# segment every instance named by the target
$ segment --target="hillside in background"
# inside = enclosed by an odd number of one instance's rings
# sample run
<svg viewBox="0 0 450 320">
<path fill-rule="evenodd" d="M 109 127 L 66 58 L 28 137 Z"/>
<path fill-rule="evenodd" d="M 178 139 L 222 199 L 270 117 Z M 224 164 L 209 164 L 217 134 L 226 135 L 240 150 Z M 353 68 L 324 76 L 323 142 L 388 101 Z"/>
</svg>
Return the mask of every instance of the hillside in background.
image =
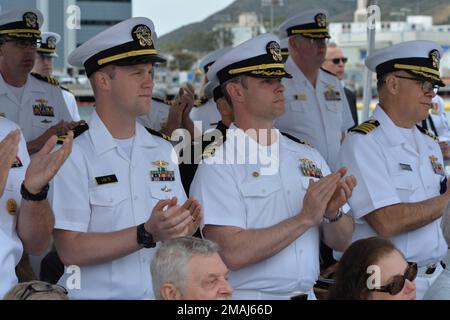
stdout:
<svg viewBox="0 0 450 320">
<path fill-rule="evenodd" d="M 237 0 L 225 8 L 200 22 L 187 25 L 179 28 L 161 37 L 158 41 L 158 46 L 165 51 L 175 51 L 183 48 L 198 52 L 214 50 L 214 38 L 217 36 L 212 33 L 213 27 L 217 24 L 223 22 L 237 22 L 240 13 L 252 11 L 263 17 L 266 28 L 269 29 L 269 24 L 270 8 L 261 6 L 261 0 Z M 402 20 L 406 19 L 395 14 L 401 11 L 406 12 L 411 15 L 432 15 L 434 24 L 450 24 L 450 0 L 379 0 L 378 3 L 381 9 L 381 20 Z M 354 12 L 356 8 L 356 0 L 284 0 L 284 5 L 280 7 L 275 7 L 274 14 L 274 26 L 278 25 L 287 18 L 308 9 L 315 8 L 324 8 L 328 10 L 331 22 L 335 22 L 352 21 Z"/>
</svg>

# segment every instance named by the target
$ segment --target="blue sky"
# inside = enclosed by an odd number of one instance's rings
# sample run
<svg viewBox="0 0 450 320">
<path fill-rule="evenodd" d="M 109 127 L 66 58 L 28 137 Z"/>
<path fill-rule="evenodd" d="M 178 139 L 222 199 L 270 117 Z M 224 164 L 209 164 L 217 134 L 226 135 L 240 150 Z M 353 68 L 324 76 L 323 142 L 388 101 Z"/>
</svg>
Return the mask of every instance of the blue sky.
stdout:
<svg viewBox="0 0 450 320">
<path fill-rule="evenodd" d="M 156 31 L 159 37 L 181 26 L 195 22 L 201 21 L 210 15 L 224 8 L 235 1 L 233 0 L 132 0 L 132 14 L 134 17 L 139 16 L 143 16 L 149 18 L 154 22 Z"/>
</svg>

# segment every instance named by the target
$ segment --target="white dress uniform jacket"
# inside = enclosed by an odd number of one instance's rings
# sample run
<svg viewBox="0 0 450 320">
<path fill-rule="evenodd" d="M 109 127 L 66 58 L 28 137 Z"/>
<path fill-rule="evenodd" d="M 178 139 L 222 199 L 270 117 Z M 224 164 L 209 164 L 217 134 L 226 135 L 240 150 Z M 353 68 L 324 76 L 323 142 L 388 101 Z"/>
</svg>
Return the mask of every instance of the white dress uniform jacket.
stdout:
<svg viewBox="0 0 450 320">
<path fill-rule="evenodd" d="M 17 234 L 16 229 L 16 221 L 17 211 L 20 206 L 21 199 L 20 190 L 20 186 L 24 179 L 26 170 L 29 164 L 30 160 L 26 147 L 25 139 L 21 135 L 18 154 L 14 163 L 9 172 L 4 192 L 0 199 L 0 292 L 0 299 L 18 282 L 15 272 L 15 268 L 21 258 L 23 249 L 22 243 Z M 18 128 L 16 124 L 4 118 L 0 117 L 0 142 L 12 131 Z M 10 213 L 8 209 L 14 202 L 17 208 L 16 212 Z"/>
<path fill-rule="evenodd" d="M 439 165 L 443 166 L 442 155 L 438 144 L 434 139 L 414 128 L 413 132 L 418 151 L 411 145 L 399 129 L 381 108 L 377 106 L 372 117 L 379 121 L 379 126 L 366 134 L 351 132 L 344 142 L 339 155 L 340 165 L 348 168 L 349 174 L 354 174 L 358 182 L 349 201 L 350 211 L 356 222 L 352 241 L 373 236 L 377 234 L 365 220 L 364 216 L 377 209 L 400 203 L 413 203 L 427 200 L 440 194 L 440 182 L 444 179 L 443 168 L 439 169 Z M 447 246 L 440 227 L 441 218 L 431 223 L 418 229 L 392 237 L 391 239 L 395 245 L 404 255 L 407 261 L 417 262 L 419 267 L 440 261 L 447 251 Z"/>
<path fill-rule="evenodd" d="M 138 122 L 144 126 L 152 129 L 156 131 L 160 131 L 166 124 L 167 122 L 170 109 L 171 106 L 169 105 L 154 99 L 152 99 L 150 112 L 138 117 Z"/>
<path fill-rule="evenodd" d="M 301 173 L 301 158 L 311 168 L 316 167 L 325 175 L 329 174 L 329 169 L 323 157 L 314 149 L 306 145 L 295 142 L 277 133 L 279 142 L 273 145 L 271 156 L 267 155 L 267 148 L 258 144 L 233 124 L 227 132 L 227 138 L 224 144 L 215 151 L 214 155 L 200 164 L 191 187 L 191 194 L 201 202 L 204 208 L 204 224 L 209 225 L 234 226 L 244 229 L 256 229 L 267 228 L 296 215 L 301 211 L 309 179 L 318 180 Z M 230 273 L 230 281 L 235 290 L 234 297 L 238 299 L 245 299 L 246 295 L 239 294 L 248 291 L 258 291 L 263 293 L 252 298 L 268 296 L 272 298 L 279 296 L 289 297 L 295 291 L 310 292 L 319 274 L 319 229 L 315 227 L 306 231 L 303 235 L 277 254 L 260 262 Z M 235 136 L 237 141 L 246 141 L 247 151 L 235 141 Z M 233 154 L 245 164 L 236 164 L 232 159 Z M 275 170 L 268 170 L 266 175 L 262 174 L 264 168 L 275 167 Z M 256 162 L 254 155 L 259 154 Z"/>
<path fill-rule="evenodd" d="M 430 115 L 432 119 L 440 141 L 445 141 L 450 142 L 450 128 L 445 110 L 445 102 L 441 97 L 436 95 L 432 101 L 432 108 L 430 111 Z M 431 130 L 432 126 L 428 123 L 428 129 Z"/>
<path fill-rule="evenodd" d="M 221 116 L 218 110 L 214 99 L 209 99 L 206 103 L 198 107 L 191 108 L 190 116 L 193 122 L 200 121 L 202 126 L 202 134 L 209 129 L 215 129 L 218 123 L 221 119 Z"/>
<path fill-rule="evenodd" d="M 62 92 L 64 100 L 71 116 L 74 122 L 75 121 L 80 121 L 81 119 L 79 114 L 78 107 L 75 96 L 69 91 L 62 89 Z"/>
<path fill-rule="evenodd" d="M 34 140 L 45 132 L 49 128 L 62 120 L 69 121 L 73 120 L 66 105 L 63 96 L 59 87 L 37 79 L 29 74 L 26 82 L 21 103 L 17 98 L 8 88 L 3 78 L 0 73 L 0 113 L 4 113 L 5 117 L 18 124 L 21 129 L 26 141 Z"/>
<path fill-rule="evenodd" d="M 187 199 L 181 183 L 178 167 L 172 160 L 172 145 L 163 139 L 152 135 L 143 127 L 137 123 L 131 158 L 118 146 L 96 112 L 94 110 L 89 125 L 89 130 L 78 137 L 74 142 L 72 153 L 54 179 L 53 209 L 55 214 L 55 228 L 80 232 L 113 232 L 141 224 L 148 219 L 154 207 L 159 200 L 177 196 L 179 203 L 183 203 Z M 81 267 L 81 288 L 69 290 L 69 297 L 76 299 L 150 299 L 154 298 L 149 267 L 155 249 L 142 249 L 124 257 L 106 263 Z M 59 282 L 65 286 L 67 274 Z"/>
<path fill-rule="evenodd" d="M 320 69 L 315 89 L 311 84 L 291 58 L 290 56 L 286 62 L 286 71 L 290 73 L 293 77 L 292 79 L 283 78 L 282 82 L 285 87 L 284 98 L 285 96 L 285 113 L 275 121 L 275 126 L 282 131 L 292 135 L 307 142 L 320 152 L 325 159 L 332 170 L 336 170 L 336 163 L 341 142 L 341 134 L 354 125 L 349 106 L 342 86 L 336 77 Z"/>
</svg>

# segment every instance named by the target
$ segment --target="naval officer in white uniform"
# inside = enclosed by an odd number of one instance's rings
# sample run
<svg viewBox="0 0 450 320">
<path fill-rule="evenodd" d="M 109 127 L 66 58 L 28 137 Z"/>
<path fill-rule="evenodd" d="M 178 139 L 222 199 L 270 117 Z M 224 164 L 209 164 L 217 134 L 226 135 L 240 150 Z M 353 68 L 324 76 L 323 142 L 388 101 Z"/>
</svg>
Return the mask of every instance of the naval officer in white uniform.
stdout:
<svg viewBox="0 0 450 320">
<path fill-rule="evenodd" d="M 398 44 L 376 52 L 366 59 L 366 66 L 377 74 L 379 101 L 371 119 L 352 130 L 342 145 L 339 157 L 339 164 L 347 167 L 350 173 L 356 176 L 358 183 L 349 202 L 351 213 L 356 221 L 353 240 L 379 235 L 391 239 L 408 261 L 417 263 L 419 268 L 415 283 L 417 287 L 417 299 L 421 299 L 427 290 L 442 271 L 441 260 L 447 251 L 447 246 L 440 227 L 440 222 L 444 207 L 450 199 L 450 190 L 445 191 L 446 186 L 442 154 L 435 136 L 415 125 L 426 118 L 438 87 L 444 85 L 439 74 L 439 62 L 442 49 L 437 43 L 430 41 L 411 41 Z"/>
<path fill-rule="evenodd" d="M 47 200 L 48 183 L 68 156 L 71 150 L 73 135 L 69 134 L 62 148 L 52 154 L 48 154 L 56 144 L 56 136 L 52 137 L 46 144 L 43 149 L 34 156 L 31 162 L 26 147 L 26 142 L 17 125 L 7 119 L 0 117 L 0 245 L 0 299 L 19 281 L 16 276 L 15 269 L 24 251 L 33 255 L 40 255 L 48 247 L 54 224 L 54 216 Z"/>
<path fill-rule="evenodd" d="M 16 9 L 0 13 L 0 114 L 19 125 L 27 143 L 28 152 L 32 154 L 40 150 L 49 138 L 54 134 L 61 135 L 78 125 L 73 120 L 66 105 L 60 87 L 37 78 L 30 74 L 35 61 L 36 51 L 40 44 L 41 38 L 39 28 L 43 22 L 42 12 L 35 9 Z"/>
<path fill-rule="evenodd" d="M 201 220 L 201 207 L 195 199 L 186 199 L 172 146 L 156 132 L 145 128 L 136 121 L 138 116 L 149 112 L 153 86 L 153 63 L 162 61 L 153 43 L 154 25 L 148 18 L 130 18 L 98 34 L 77 48 L 69 57 L 69 63 L 77 67 L 84 67 L 95 92 L 96 108 L 89 123 L 89 129 L 79 136 L 75 141 L 72 155 L 55 178 L 54 184 L 53 205 L 55 216 L 55 246 L 64 265 L 80 265 L 80 288 L 69 288 L 69 297 L 79 299 L 154 299 L 149 268 L 157 243 L 163 240 L 193 234 Z M 64 276 L 59 282 L 64 285 Z"/>
<path fill-rule="evenodd" d="M 325 10 L 318 9 L 306 11 L 288 19 L 280 25 L 279 30 L 289 37 L 289 56 L 286 62 L 286 70 L 292 75 L 292 79 L 282 79 L 285 90 L 286 110 L 284 114 L 276 120 L 275 127 L 281 130 L 307 142 L 320 152 L 332 170 L 336 169 L 336 162 L 341 142 L 345 136 L 346 130 L 354 124 L 343 87 L 338 79 L 333 75 L 321 68 L 326 56 L 328 33 L 327 14 Z"/>
<path fill-rule="evenodd" d="M 191 187 L 191 194 L 198 197 L 205 209 L 205 225 L 202 232 L 206 237 L 219 243 L 223 260 L 231 270 L 230 279 L 234 290 L 234 299 L 288 299 L 301 291 L 314 298 L 313 287 L 319 275 L 319 240 L 321 231 L 326 243 L 335 248 L 345 249 L 351 238 L 353 223 L 351 218 L 342 213 L 340 208 L 350 196 L 356 182 L 352 176 L 340 181 L 344 168 L 331 174 L 323 157 L 313 148 L 292 137 L 288 138 L 273 128 L 273 120 L 284 112 L 283 86 L 280 78 L 291 76 L 285 71 L 278 38 L 272 34 L 265 34 L 247 41 L 225 54 L 212 65 L 207 74 L 212 83 L 217 81 L 221 84 L 222 92 L 234 112 L 234 122 L 226 132 L 226 140 L 221 146 L 218 140 L 206 148 L 204 153 L 213 155 L 200 164 Z"/>
</svg>

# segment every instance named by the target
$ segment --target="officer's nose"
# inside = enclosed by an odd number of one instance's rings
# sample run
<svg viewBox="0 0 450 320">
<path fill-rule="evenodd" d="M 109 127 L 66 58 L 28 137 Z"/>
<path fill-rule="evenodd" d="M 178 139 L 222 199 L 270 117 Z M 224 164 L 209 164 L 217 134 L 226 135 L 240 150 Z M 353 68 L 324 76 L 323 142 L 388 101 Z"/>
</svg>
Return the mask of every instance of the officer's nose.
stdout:
<svg viewBox="0 0 450 320">
<path fill-rule="evenodd" d="M 228 280 L 224 279 L 221 284 L 219 289 L 218 292 L 221 296 L 224 296 L 231 297 L 234 290 L 233 289 L 230 284 Z"/>
<path fill-rule="evenodd" d="M 143 84 L 144 88 L 154 89 L 153 88 L 154 84 L 153 77 L 150 73 L 146 78 Z"/>
<path fill-rule="evenodd" d="M 276 91 L 277 93 L 279 92 L 283 93 L 285 90 L 285 86 L 281 83 L 283 82 L 279 81 L 278 84 Z"/>
</svg>

